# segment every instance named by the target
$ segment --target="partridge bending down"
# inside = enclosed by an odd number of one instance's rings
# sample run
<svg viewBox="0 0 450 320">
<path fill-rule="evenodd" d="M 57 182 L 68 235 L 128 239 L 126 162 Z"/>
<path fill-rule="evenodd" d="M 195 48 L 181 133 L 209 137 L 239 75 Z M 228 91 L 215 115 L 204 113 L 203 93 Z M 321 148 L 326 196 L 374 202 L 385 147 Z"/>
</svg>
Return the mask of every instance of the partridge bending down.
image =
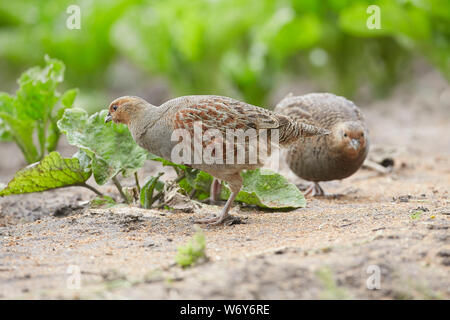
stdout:
<svg viewBox="0 0 450 320">
<path fill-rule="evenodd" d="M 242 179 L 240 172 L 245 169 L 253 169 L 263 166 L 262 159 L 252 162 L 248 160 L 255 152 L 249 140 L 244 138 L 244 143 L 235 142 L 235 137 L 239 138 L 236 132 L 253 129 L 252 134 L 258 139 L 262 134 L 262 130 L 278 130 L 279 136 L 279 145 L 288 146 L 300 138 L 316 135 L 322 135 L 330 133 L 313 125 L 307 121 L 295 121 L 286 116 L 277 114 L 268 110 L 226 97 L 207 95 L 181 97 L 168 101 L 160 106 L 155 106 L 138 97 L 125 96 L 114 100 L 110 105 L 108 114 L 104 122 L 112 121 L 126 124 L 137 144 L 154 154 L 177 163 L 181 162 L 206 172 L 219 179 L 227 182 L 231 190 L 231 194 L 222 211 L 218 217 L 197 221 L 201 223 L 221 224 L 228 216 L 228 212 L 234 200 L 242 185 Z M 173 148 L 179 144 L 181 140 L 194 142 L 190 147 L 194 154 L 180 160 L 173 157 Z M 244 161 L 228 161 L 226 150 L 231 144 L 232 148 L 231 156 L 237 155 L 238 148 L 244 146 L 245 153 Z M 202 151 L 211 151 L 216 160 L 212 163 L 203 159 L 195 161 L 195 153 L 199 145 Z M 204 135 L 196 147 L 196 127 Z M 216 133 L 210 138 L 204 139 L 207 134 L 212 132 Z M 271 138 L 270 134 L 267 149 L 270 153 Z M 230 131 L 231 141 L 224 138 Z M 183 137 L 172 137 L 175 132 Z M 187 134 L 189 139 L 182 136 Z"/>
<path fill-rule="evenodd" d="M 326 195 L 318 182 L 345 178 L 356 172 L 363 163 L 367 155 L 369 146 L 368 130 L 361 112 L 354 103 L 342 97 L 327 93 L 314 93 L 301 96 L 288 95 L 276 106 L 275 111 L 296 119 L 312 119 L 320 126 L 331 131 L 331 135 L 313 137 L 309 139 L 300 138 L 288 151 L 287 162 L 293 172 L 303 179 L 314 182 L 305 193 L 313 195 Z"/>
</svg>

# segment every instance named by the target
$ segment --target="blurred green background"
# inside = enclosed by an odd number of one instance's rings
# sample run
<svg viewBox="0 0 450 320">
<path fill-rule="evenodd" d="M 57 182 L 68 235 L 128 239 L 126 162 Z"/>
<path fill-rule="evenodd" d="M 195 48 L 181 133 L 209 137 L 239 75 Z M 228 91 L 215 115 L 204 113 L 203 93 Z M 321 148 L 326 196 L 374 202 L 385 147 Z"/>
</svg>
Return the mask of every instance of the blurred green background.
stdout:
<svg viewBox="0 0 450 320">
<path fill-rule="evenodd" d="M 48 0 L 0 0 L 0 91 L 13 92 L 17 88 L 16 80 L 24 70 L 36 64 L 43 65 L 45 53 L 66 63 L 66 87 L 79 87 L 81 98 L 76 102 L 91 111 L 105 107 L 109 100 L 122 94 L 141 95 L 156 104 L 168 96 L 195 94 L 218 94 L 231 96 L 257 105 L 268 106 L 270 96 L 278 84 L 306 80 L 322 91 L 329 91 L 353 98 L 363 86 L 374 97 L 386 95 L 397 82 L 407 78 L 414 59 L 422 59 L 441 72 L 448 81 L 450 77 L 450 0 L 396 0 L 386 1 L 340 0 L 117 0 L 52 1 Z M 67 7 L 74 4 L 81 8 L 81 30 L 71 30 L 66 27 Z M 366 11 L 370 4 L 377 4 L 381 10 L 381 30 L 369 30 L 365 24 L 370 15 Z M 169 93 L 161 93 L 160 87 L 169 88 Z"/>
</svg>

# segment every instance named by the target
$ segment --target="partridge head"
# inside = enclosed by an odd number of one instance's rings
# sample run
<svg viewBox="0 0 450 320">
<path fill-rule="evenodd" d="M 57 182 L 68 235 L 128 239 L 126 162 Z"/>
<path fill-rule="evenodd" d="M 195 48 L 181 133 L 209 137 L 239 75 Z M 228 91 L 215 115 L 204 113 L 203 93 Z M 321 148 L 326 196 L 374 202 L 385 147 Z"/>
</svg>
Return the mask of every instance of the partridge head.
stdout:
<svg viewBox="0 0 450 320">
<path fill-rule="evenodd" d="M 105 119 L 105 123 L 112 121 L 116 123 L 121 123 L 126 125 L 130 124 L 132 118 L 139 116 L 141 112 L 145 111 L 145 108 L 148 103 L 143 99 L 139 97 L 133 96 L 125 96 L 116 99 L 109 104 L 108 111 L 109 111 Z"/>
</svg>

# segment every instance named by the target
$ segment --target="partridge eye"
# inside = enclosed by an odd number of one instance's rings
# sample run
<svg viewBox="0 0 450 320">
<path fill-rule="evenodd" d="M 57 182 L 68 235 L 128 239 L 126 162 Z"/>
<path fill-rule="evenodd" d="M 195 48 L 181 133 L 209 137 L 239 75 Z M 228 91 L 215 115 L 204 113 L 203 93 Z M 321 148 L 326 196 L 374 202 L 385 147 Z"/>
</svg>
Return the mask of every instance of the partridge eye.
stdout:
<svg viewBox="0 0 450 320">
<path fill-rule="evenodd" d="M 117 105 L 113 105 L 112 107 L 114 111 L 116 111 L 118 107 Z"/>
<path fill-rule="evenodd" d="M 344 133 L 344 137 L 347 137 L 347 133 Z"/>
</svg>

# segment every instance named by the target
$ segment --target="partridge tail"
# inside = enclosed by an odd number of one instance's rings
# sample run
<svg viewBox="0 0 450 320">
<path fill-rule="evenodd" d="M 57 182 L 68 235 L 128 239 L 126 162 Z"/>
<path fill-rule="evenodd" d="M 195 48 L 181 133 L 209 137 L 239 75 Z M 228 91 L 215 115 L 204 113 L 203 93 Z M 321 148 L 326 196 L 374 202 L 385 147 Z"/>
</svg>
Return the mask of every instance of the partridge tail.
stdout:
<svg viewBox="0 0 450 320">
<path fill-rule="evenodd" d="M 307 123 L 301 121 L 297 121 L 296 125 L 300 128 L 300 135 L 301 137 L 305 137 L 321 135 L 329 135 L 331 132 L 329 130 L 319 127 L 318 126 L 313 124 Z"/>
<path fill-rule="evenodd" d="M 288 147 L 288 146 L 302 138 L 314 136 L 320 136 L 327 135 L 331 133 L 330 131 L 323 128 L 319 127 L 316 123 L 309 119 L 296 119 L 296 120 L 283 116 L 284 119 L 280 119 L 281 127 L 280 125 L 279 140 L 279 144 L 284 147 Z"/>
</svg>

